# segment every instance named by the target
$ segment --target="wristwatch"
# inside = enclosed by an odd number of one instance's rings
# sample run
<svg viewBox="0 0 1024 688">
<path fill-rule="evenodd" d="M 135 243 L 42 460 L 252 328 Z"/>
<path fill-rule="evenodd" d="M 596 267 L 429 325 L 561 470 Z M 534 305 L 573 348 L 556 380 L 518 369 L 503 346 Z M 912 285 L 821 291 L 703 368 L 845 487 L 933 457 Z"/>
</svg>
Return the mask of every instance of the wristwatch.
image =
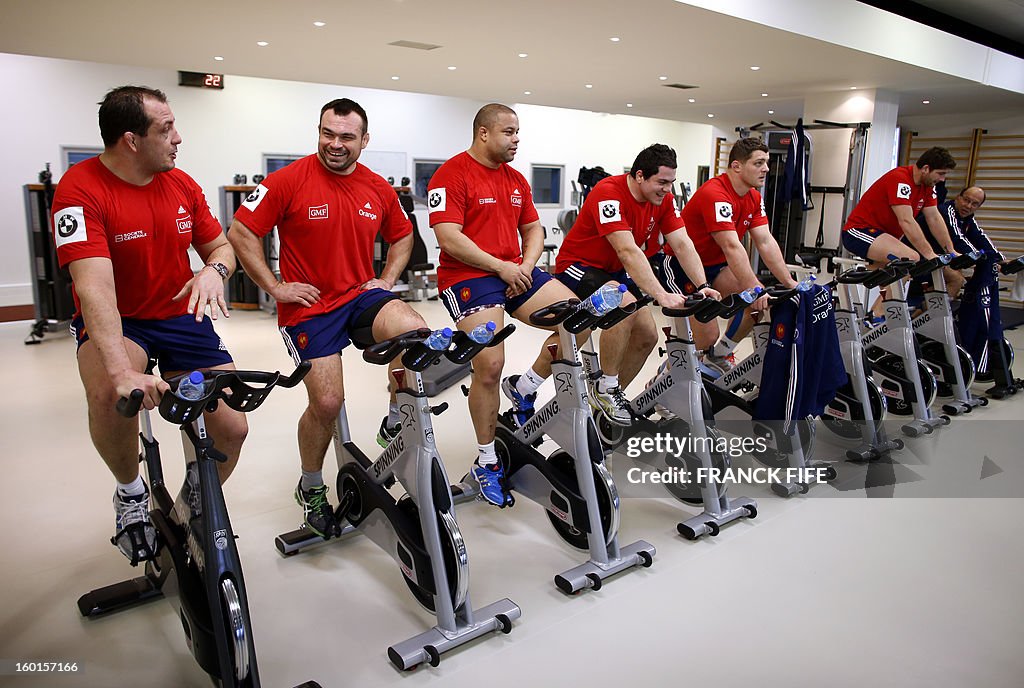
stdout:
<svg viewBox="0 0 1024 688">
<path fill-rule="evenodd" d="M 711 284 L 709 282 L 705 282 L 695 287 L 695 291 L 699 292 L 700 291 L 707 288 L 711 288 Z"/>
<path fill-rule="evenodd" d="M 220 275 L 223 280 L 227 279 L 229 275 L 229 271 L 227 267 L 223 264 L 219 262 L 209 263 L 204 267 L 209 267 L 213 269 Z"/>
</svg>

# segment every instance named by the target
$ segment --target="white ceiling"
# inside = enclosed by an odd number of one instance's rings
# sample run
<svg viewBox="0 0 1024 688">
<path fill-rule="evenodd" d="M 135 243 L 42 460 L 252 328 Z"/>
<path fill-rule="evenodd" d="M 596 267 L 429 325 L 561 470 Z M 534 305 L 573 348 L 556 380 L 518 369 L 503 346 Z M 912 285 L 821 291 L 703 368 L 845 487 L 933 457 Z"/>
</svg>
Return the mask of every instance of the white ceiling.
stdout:
<svg viewBox="0 0 1024 688">
<path fill-rule="evenodd" d="M 768 120 L 791 121 L 801 114 L 805 94 L 861 88 L 885 88 L 902 93 L 901 115 L 1024 111 L 1024 96 L 668 0 L 518 0 L 514 3 L 473 0 L 182 0 L 169 3 L 121 0 L 3 0 L 0 51 L 99 62 L 400 90 L 510 103 L 517 102 L 708 123 L 726 128 Z M 437 50 L 424 51 L 388 45 L 399 40 L 441 45 Z M 671 82 L 699 86 L 687 92 L 664 87 Z"/>
</svg>

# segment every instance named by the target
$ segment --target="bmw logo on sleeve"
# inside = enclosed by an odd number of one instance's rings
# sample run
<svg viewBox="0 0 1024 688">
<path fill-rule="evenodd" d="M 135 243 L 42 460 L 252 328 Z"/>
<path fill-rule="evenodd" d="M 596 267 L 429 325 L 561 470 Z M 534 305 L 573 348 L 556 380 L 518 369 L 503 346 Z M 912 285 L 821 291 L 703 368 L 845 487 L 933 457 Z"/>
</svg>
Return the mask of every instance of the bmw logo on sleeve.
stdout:
<svg viewBox="0 0 1024 688">
<path fill-rule="evenodd" d="M 54 214 L 55 240 L 57 247 L 72 243 L 88 241 L 83 206 L 75 206 L 61 209 Z"/>
<path fill-rule="evenodd" d="M 717 222 L 732 222 L 733 218 L 733 207 L 731 203 L 727 202 L 715 202 L 715 211 Z"/>
<path fill-rule="evenodd" d="M 620 207 L 619 201 L 615 200 L 607 200 L 599 203 L 600 223 L 605 224 L 621 220 Z"/>
<path fill-rule="evenodd" d="M 910 185 L 905 183 L 899 183 L 897 187 L 897 192 L 896 197 L 902 199 L 910 199 L 912 190 Z"/>
<path fill-rule="evenodd" d="M 430 191 L 428 195 L 428 204 L 430 212 L 441 212 L 446 210 L 446 187 L 440 187 Z"/>
<path fill-rule="evenodd" d="M 241 205 L 251 211 L 255 211 L 256 209 L 268 192 L 268 188 L 261 184 L 259 184 L 246 198 Z"/>
</svg>

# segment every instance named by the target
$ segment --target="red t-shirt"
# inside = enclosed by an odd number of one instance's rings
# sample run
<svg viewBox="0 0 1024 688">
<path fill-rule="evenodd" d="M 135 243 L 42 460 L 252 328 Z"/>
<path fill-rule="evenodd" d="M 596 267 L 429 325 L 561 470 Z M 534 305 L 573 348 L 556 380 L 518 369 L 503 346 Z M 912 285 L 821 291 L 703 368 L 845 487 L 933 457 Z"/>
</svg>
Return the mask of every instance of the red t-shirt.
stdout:
<svg viewBox="0 0 1024 688">
<path fill-rule="evenodd" d="M 283 281 L 308 283 L 320 290 L 320 300 L 310 307 L 295 303 L 278 303 L 278 318 L 280 326 L 291 326 L 336 309 L 358 296 L 362 284 L 375 277 L 373 268 L 374 242 L 379 231 L 390 244 L 410 234 L 413 226 L 400 205 L 395 189 L 381 177 L 358 163 L 349 175 L 338 175 L 328 171 L 314 154 L 294 162 L 270 175 L 253 191 L 236 211 L 235 218 L 258 236 L 264 236 L 277 226 L 280 245 L 280 271 Z"/>
<path fill-rule="evenodd" d="M 447 222 L 461 225 L 463 234 L 470 239 L 483 251 L 500 260 L 522 263 L 522 246 L 519 228 L 538 220 L 539 216 L 533 203 L 531 189 L 524 176 L 507 164 L 502 164 L 496 169 L 491 169 L 474 160 L 466 151 L 445 162 L 433 175 L 428 190 L 429 223 L 431 227 Z M 469 279 L 494 274 L 465 264 L 441 250 L 438 271 L 438 288 L 443 290 L 456 283 Z"/>
<path fill-rule="evenodd" d="M 637 245 L 647 252 L 648 244 L 656 244 L 657 231 L 666 236 L 683 227 L 684 223 L 676 208 L 671 194 L 667 194 L 660 205 L 637 201 L 628 188 L 627 173 L 601 179 L 588 194 L 575 222 L 561 244 L 556 261 L 556 272 L 562 272 L 575 262 L 611 273 L 622 271 L 624 267 L 611 243 L 603 238 L 615 231 L 626 231 L 631 233 Z"/>
<path fill-rule="evenodd" d="M 913 164 L 892 169 L 874 182 L 862 196 L 845 223 L 843 232 L 852 228 L 867 229 L 879 229 L 897 238 L 902 238 L 904 233 L 891 207 L 898 205 L 910 206 L 915 217 L 924 207 L 937 207 L 937 197 L 934 187 L 915 184 L 913 178 Z"/>
<path fill-rule="evenodd" d="M 727 258 L 711 234 L 715 232 L 734 231 L 741 240 L 750 229 L 769 224 L 760 193 L 757 189 L 751 189 L 742 196 L 737 194 L 727 174 L 723 173 L 702 185 L 683 208 L 682 217 L 687 231 L 705 267 L 727 263 Z M 666 243 L 663 248 L 667 255 L 673 255 L 671 247 Z"/>
<path fill-rule="evenodd" d="M 110 258 L 112 264 L 118 312 L 125 318 L 164 320 L 187 314 L 188 298 L 176 302 L 171 300 L 193 276 L 187 252 L 189 245 L 200 246 L 216 239 L 224 230 L 214 217 L 198 184 L 185 172 L 175 169 L 158 174 L 144 187 L 123 181 L 111 172 L 95 157 L 76 164 L 65 173 L 58 184 L 53 201 L 54 237 L 59 265 L 64 266 L 76 260 L 94 257 Z M 76 313 L 82 312 L 78 295 L 74 292 Z"/>
</svg>

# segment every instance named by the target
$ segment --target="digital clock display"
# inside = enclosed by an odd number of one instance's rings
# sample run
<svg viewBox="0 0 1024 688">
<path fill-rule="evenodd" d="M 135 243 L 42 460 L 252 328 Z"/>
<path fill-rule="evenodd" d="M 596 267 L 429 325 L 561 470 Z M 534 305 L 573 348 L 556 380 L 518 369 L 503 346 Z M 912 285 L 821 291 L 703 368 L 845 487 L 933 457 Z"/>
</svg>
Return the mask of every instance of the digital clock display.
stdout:
<svg viewBox="0 0 1024 688">
<path fill-rule="evenodd" d="M 179 71 L 179 86 L 186 86 L 204 88 L 218 89 L 222 90 L 224 87 L 224 76 L 220 74 Z"/>
</svg>

